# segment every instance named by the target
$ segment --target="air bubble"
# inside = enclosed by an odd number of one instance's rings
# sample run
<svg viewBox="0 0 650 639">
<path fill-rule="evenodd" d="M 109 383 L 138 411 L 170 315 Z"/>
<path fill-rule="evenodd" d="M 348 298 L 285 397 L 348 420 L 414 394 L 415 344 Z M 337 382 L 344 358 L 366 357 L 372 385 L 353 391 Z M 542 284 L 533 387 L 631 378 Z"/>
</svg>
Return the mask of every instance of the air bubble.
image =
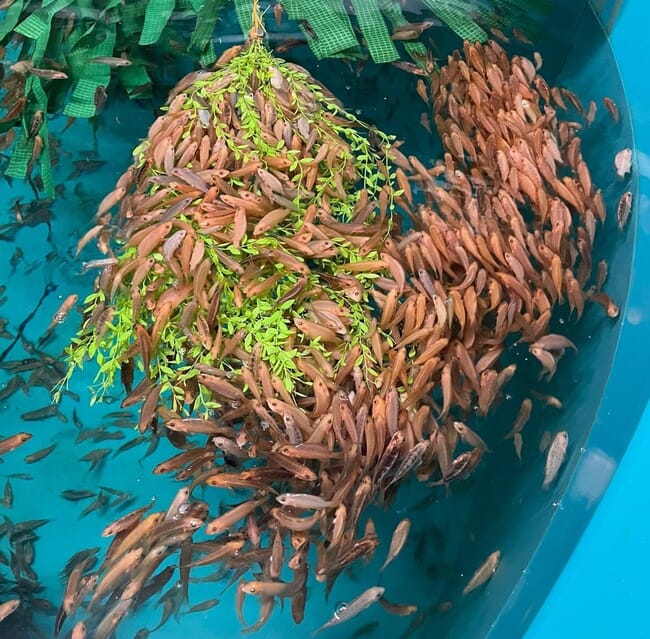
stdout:
<svg viewBox="0 0 650 639">
<path fill-rule="evenodd" d="M 356 115 L 359 116 L 363 113 L 362 109 L 356 109 L 355 112 Z"/>
<path fill-rule="evenodd" d="M 182 504 L 179 507 L 178 511 L 180 515 L 183 515 L 187 513 L 190 509 L 190 504 L 186 502 Z"/>
<path fill-rule="evenodd" d="M 347 602 L 338 602 L 335 608 L 334 615 L 335 619 L 340 619 L 343 612 L 347 609 L 348 605 Z"/>
<path fill-rule="evenodd" d="M 268 430 L 270 425 L 267 421 L 261 421 L 260 424 L 260 426 L 264 432 L 265 431 Z"/>
<path fill-rule="evenodd" d="M 513 396 L 511 394 L 507 393 L 506 392 L 505 397 L 504 395 L 506 401 L 508 401 L 512 400 Z"/>
<path fill-rule="evenodd" d="M 230 380 L 231 379 L 233 378 L 234 374 L 232 371 L 227 371 L 226 374 L 226 378 Z"/>
<path fill-rule="evenodd" d="M 234 409 L 236 409 L 240 407 L 241 406 L 241 402 L 239 401 L 234 401 L 230 403 L 230 407 Z"/>
</svg>

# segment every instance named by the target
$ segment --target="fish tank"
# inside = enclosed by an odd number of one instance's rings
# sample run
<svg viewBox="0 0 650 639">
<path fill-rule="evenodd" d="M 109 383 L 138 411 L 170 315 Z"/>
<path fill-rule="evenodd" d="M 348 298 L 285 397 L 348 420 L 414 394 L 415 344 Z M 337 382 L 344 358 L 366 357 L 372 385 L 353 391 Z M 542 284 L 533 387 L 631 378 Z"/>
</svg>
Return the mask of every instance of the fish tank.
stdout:
<svg viewBox="0 0 650 639">
<path fill-rule="evenodd" d="M 641 391 L 620 395 L 643 320 L 643 284 L 633 279 L 642 231 L 636 213 L 639 196 L 630 110 L 608 34 L 618 9 L 584 2 L 485 0 L 174 1 L 0 2 L 0 216 L 0 475 L 0 636 L 5 637 L 173 638 L 184 632 L 216 639 L 248 634 L 269 637 L 482 637 L 523 636 L 569 556 L 614 473 L 648 398 Z"/>
</svg>

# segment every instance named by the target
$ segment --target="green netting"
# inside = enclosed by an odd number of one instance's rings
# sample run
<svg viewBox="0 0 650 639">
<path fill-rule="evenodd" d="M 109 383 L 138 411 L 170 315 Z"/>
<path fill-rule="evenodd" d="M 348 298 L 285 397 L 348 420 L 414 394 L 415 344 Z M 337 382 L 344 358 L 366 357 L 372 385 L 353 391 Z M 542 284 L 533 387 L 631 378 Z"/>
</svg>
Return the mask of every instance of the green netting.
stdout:
<svg viewBox="0 0 650 639">
<path fill-rule="evenodd" d="M 16 32 L 30 39 L 37 40 L 41 38 L 45 38 L 45 42 L 41 45 L 42 50 L 38 56 L 35 51 L 31 56 L 34 63 L 39 64 L 47 42 L 51 26 L 51 20 L 55 13 L 66 7 L 74 1 L 72 0 L 54 0 L 46 7 L 44 6 L 39 10 L 33 13 L 14 28 Z"/>
<path fill-rule="evenodd" d="M 206 64 L 211 64 L 216 58 L 214 51 L 211 46 L 209 51 L 205 50 L 211 42 L 218 15 L 222 8 L 226 4 L 227 0 L 206 0 L 197 13 L 196 26 L 190 42 L 190 47 L 196 47 L 202 54 L 201 64 L 207 66 L 203 59 L 204 54 L 209 58 L 210 54 L 215 57 Z"/>
<path fill-rule="evenodd" d="M 247 34 L 251 27 L 252 23 L 252 0 L 235 0 L 235 12 L 243 34 Z"/>
<path fill-rule="evenodd" d="M 488 40 L 488 34 L 467 15 L 467 13 L 454 2 L 444 2 L 441 0 L 424 0 L 434 14 L 441 20 L 447 24 L 460 38 L 465 39 L 471 42 L 479 41 L 484 42 Z"/>
<path fill-rule="evenodd" d="M 32 155 L 32 144 L 24 130 L 21 129 L 18 134 L 13 148 L 10 160 L 4 172 L 7 176 L 20 179 L 24 179 L 26 176 L 27 167 Z"/>
<path fill-rule="evenodd" d="M 3 20 L 0 23 L 0 39 L 5 38 L 14 28 L 18 22 L 24 4 L 24 0 L 19 0 L 13 4 L 5 11 Z"/>
<path fill-rule="evenodd" d="M 210 41 L 201 55 L 199 61 L 202 67 L 209 67 L 213 65 L 217 59 L 217 58 L 212 42 Z"/>
<path fill-rule="evenodd" d="M 379 0 L 379 7 L 383 14 L 388 20 L 394 28 L 406 25 L 408 22 L 402 13 L 400 5 L 396 0 Z M 426 47 L 421 42 L 404 42 L 404 47 L 407 52 L 414 60 L 419 61 L 425 58 L 427 51 Z"/>
<path fill-rule="evenodd" d="M 175 0 L 149 0 L 146 6 L 145 19 L 139 41 L 139 45 L 150 45 L 157 42 L 171 15 L 175 6 Z"/>
<path fill-rule="evenodd" d="M 311 50 L 318 59 L 322 59 L 326 57 L 336 57 L 345 50 L 358 51 L 358 44 L 349 17 L 341 0 L 285 0 L 283 4 L 291 20 L 306 20 L 317 35 L 318 39 L 312 39 L 302 26 L 300 27 L 307 37 Z"/>
<path fill-rule="evenodd" d="M 151 79 L 144 65 L 134 65 L 127 67 L 121 67 L 116 71 L 122 85 L 130 96 L 135 95 L 141 97 L 142 95 L 140 90 L 143 86 L 151 83 Z"/>
<path fill-rule="evenodd" d="M 110 81 L 111 68 L 107 65 L 90 63 L 85 65 L 81 71 L 81 76 L 64 111 L 66 116 L 89 118 L 96 114 L 95 97 L 98 87 L 107 87 Z M 87 59 L 102 56 L 109 56 L 113 53 L 116 37 L 116 31 L 114 23 L 106 26 L 106 36 L 104 40 L 93 47 L 86 50 L 79 48 L 75 53 L 80 56 L 84 55 Z"/>
<path fill-rule="evenodd" d="M 377 63 L 385 63 L 394 61 L 399 59 L 399 54 L 391 39 L 385 22 L 377 4 L 377 0 L 351 0 L 356 16 L 360 28 L 366 41 L 368 49 L 373 59 Z"/>
<path fill-rule="evenodd" d="M 145 13 L 147 4 L 147 0 L 136 0 L 128 2 L 120 9 L 121 27 L 122 34 L 126 39 L 141 30 L 142 26 L 141 18 Z"/>
</svg>

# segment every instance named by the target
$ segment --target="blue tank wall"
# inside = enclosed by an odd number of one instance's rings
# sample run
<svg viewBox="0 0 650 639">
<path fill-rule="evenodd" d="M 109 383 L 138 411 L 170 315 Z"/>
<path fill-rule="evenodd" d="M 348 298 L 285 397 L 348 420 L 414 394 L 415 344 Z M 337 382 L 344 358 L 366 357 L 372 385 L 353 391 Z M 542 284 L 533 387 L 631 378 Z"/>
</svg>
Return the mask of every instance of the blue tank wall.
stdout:
<svg viewBox="0 0 650 639">
<path fill-rule="evenodd" d="M 619 463 L 611 483 L 571 557 L 542 608 L 526 634 L 524 639 L 619 637 L 630 639 L 650 636 L 646 615 L 648 574 L 650 570 L 650 496 L 648 492 L 648 452 L 650 448 L 650 405 L 638 421 L 629 406 L 647 402 L 650 386 L 647 370 L 650 345 L 650 288 L 648 284 L 650 271 L 650 105 L 647 80 L 650 53 L 647 47 L 647 25 L 650 19 L 650 4 L 645 0 L 626 0 L 612 32 L 611 40 L 625 85 L 635 128 L 635 168 L 639 177 L 639 188 L 635 208 L 638 232 L 634 256 L 633 279 L 614 367 L 608 385 L 607 394 L 600 412 L 605 422 L 593 431 L 583 458 L 596 451 L 616 461 L 620 456 L 620 445 L 614 440 L 623 433 L 635 429 L 633 438 Z M 552 554 L 562 543 L 562 521 L 554 521 L 541 550 Z M 581 507 L 568 491 L 565 510 Z"/>
</svg>

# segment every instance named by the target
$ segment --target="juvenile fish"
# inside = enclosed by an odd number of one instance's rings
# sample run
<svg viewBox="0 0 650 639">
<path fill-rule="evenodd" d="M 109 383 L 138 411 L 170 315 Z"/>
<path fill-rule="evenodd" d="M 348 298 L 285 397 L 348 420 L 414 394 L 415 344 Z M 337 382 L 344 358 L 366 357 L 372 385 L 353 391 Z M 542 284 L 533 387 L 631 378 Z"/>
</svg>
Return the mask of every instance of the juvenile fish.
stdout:
<svg viewBox="0 0 650 639">
<path fill-rule="evenodd" d="M 569 440 L 567 431 L 561 431 L 556 434 L 551 443 L 547 456 L 545 467 L 545 475 L 542 487 L 545 491 L 555 479 L 565 459 Z"/>
<path fill-rule="evenodd" d="M 384 587 L 375 586 L 366 590 L 344 607 L 338 609 L 332 618 L 314 632 L 316 634 L 326 629 L 350 620 L 379 600 L 383 595 L 385 591 Z"/>
<path fill-rule="evenodd" d="M 408 616 L 417 612 L 417 606 L 412 604 L 396 604 L 389 601 L 382 596 L 379 600 L 381 607 L 389 613 L 398 616 Z"/>
<path fill-rule="evenodd" d="M 23 444 L 31 438 L 32 434 L 22 432 L 5 438 L 0 441 L 0 456 L 14 450 Z"/>
<path fill-rule="evenodd" d="M 42 449 L 32 454 L 25 457 L 25 462 L 29 464 L 34 463 L 45 458 L 47 456 L 56 448 L 56 444 L 52 444 L 52 445 Z"/>
<path fill-rule="evenodd" d="M 462 592 L 463 596 L 484 584 L 493 576 L 497 569 L 501 558 L 501 552 L 497 550 L 489 555 L 485 561 L 476 571 Z"/>
<path fill-rule="evenodd" d="M 323 509 L 331 506 L 332 502 L 326 500 L 319 496 L 305 493 L 284 493 L 276 497 L 277 501 L 284 506 L 289 506 L 301 509 Z"/>
<path fill-rule="evenodd" d="M 62 302 L 60 306 L 54 314 L 50 323 L 47 329 L 48 332 L 58 324 L 62 324 L 67 318 L 70 312 L 78 300 L 78 294 L 71 294 Z"/>
<path fill-rule="evenodd" d="M 208 610 L 214 607 L 219 604 L 219 599 L 213 598 L 215 599 L 210 599 L 196 604 L 189 609 L 188 613 L 200 612 Z"/>
<path fill-rule="evenodd" d="M 92 63 L 103 64 L 110 66 L 112 68 L 125 67 L 129 66 L 133 63 L 126 58 L 121 57 L 105 56 L 99 56 L 88 60 Z"/>
<path fill-rule="evenodd" d="M 626 226 L 628 222 L 632 206 L 632 193 L 629 191 L 623 193 L 619 200 L 617 207 L 617 221 L 619 230 L 623 230 Z"/>
<path fill-rule="evenodd" d="M 12 599 L 0 604 L 0 622 L 1 622 L 14 612 L 20 606 L 21 600 L 19 599 Z"/>
<path fill-rule="evenodd" d="M 618 177 L 624 178 L 626 174 L 631 172 L 632 160 L 632 151 L 629 147 L 621 150 L 615 155 L 614 163 Z"/>
<path fill-rule="evenodd" d="M 476 433 L 462 422 L 458 421 L 454 421 L 453 426 L 463 441 L 464 442 L 473 448 L 477 448 L 484 452 L 490 452 L 488 447 L 484 440 Z"/>
<path fill-rule="evenodd" d="M 383 572 L 388 565 L 398 556 L 405 544 L 409 533 L 411 524 L 409 519 L 404 519 L 399 522 L 394 531 L 391 540 L 390 545 L 386 559 L 379 571 Z"/>
</svg>

